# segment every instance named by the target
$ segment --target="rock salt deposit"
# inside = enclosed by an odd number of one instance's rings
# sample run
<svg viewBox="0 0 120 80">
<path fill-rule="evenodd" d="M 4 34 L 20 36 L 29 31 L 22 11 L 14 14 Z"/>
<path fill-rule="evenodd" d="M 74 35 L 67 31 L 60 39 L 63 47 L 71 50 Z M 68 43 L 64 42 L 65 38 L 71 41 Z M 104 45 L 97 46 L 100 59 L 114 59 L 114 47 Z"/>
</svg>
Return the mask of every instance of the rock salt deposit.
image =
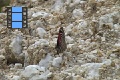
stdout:
<svg viewBox="0 0 120 80">
<path fill-rule="evenodd" d="M 0 80 L 120 80 L 120 23 L 120 0 L 11 0 L 10 6 L 28 6 L 28 28 L 22 29 L 8 29 L 7 26 L 6 16 L 5 9 L 0 15 Z M 62 53 L 57 54 L 55 48 L 57 42 L 58 32 L 60 27 L 64 28 L 65 35 L 65 39 L 67 44 L 67 49 Z"/>
</svg>

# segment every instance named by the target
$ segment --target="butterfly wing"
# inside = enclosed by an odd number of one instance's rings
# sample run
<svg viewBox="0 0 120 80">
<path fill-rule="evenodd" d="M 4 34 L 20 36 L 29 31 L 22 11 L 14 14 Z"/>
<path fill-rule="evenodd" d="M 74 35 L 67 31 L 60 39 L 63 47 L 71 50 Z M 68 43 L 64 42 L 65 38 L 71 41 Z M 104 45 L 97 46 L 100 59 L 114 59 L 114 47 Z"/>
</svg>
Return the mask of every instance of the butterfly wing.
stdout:
<svg viewBox="0 0 120 80">
<path fill-rule="evenodd" d="M 57 53 L 61 53 L 66 50 L 67 46 L 66 47 L 65 36 L 64 31 L 62 26 L 59 30 L 58 39 L 57 38 L 57 43 L 56 47 Z"/>
</svg>

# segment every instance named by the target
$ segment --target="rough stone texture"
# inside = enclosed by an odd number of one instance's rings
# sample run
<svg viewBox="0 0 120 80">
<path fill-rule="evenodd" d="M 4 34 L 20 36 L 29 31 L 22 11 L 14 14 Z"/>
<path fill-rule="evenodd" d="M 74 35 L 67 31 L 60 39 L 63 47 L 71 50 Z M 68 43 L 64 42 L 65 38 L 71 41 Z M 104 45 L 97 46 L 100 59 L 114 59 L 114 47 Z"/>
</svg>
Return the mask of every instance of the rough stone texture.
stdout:
<svg viewBox="0 0 120 80">
<path fill-rule="evenodd" d="M 3 80 L 39 80 L 37 79 L 44 80 L 120 80 L 120 0 L 11 0 L 10 6 L 28 6 L 28 28 L 24 29 L 7 29 L 6 13 L 0 13 L 0 79 Z M 57 40 L 58 32 L 60 27 L 64 28 L 67 46 L 67 49 L 63 53 L 57 54 L 55 47 Z"/>
</svg>

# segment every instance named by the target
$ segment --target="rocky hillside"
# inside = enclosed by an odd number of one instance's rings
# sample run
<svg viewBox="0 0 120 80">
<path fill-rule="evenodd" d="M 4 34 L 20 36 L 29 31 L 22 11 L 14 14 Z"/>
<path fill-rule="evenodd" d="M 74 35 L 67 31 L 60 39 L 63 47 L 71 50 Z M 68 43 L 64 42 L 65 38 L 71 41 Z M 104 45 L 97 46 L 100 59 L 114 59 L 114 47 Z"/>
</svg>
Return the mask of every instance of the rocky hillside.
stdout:
<svg viewBox="0 0 120 80">
<path fill-rule="evenodd" d="M 3 9 L 0 15 L 0 80 L 120 80 L 120 0 L 12 0 L 8 6 L 24 6 L 28 7 L 28 28 L 18 29 L 11 29 L 7 28 L 7 24 L 6 17 L 7 13 Z M 67 49 L 63 53 L 57 54 L 55 47 L 57 43 L 58 32 L 60 27 L 64 28 L 65 35 L 65 39 L 67 44 Z M 1 8 L 1 3 L 0 6 Z"/>
</svg>

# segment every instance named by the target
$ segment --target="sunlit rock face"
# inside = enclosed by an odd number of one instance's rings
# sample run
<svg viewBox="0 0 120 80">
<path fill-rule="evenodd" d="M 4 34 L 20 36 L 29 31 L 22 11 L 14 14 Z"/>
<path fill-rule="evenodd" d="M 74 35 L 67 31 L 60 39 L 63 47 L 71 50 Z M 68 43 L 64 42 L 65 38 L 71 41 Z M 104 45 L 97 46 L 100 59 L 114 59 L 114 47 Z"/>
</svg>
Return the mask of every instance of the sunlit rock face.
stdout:
<svg viewBox="0 0 120 80">
<path fill-rule="evenodd" d="M 7 14 L 3 11 L 0 15 L 0 79 L 3 80 L 120 80 L 120 51 L 120 11 L 119 13 L 120 7 L 119 8 L 120 0 L 11 0 L 10 6 L 24 6 L 28 7 L 28 28 L 18 29 L 11 29 L 7 28 L 7 23 L 6 16 Z M 67 47 L 64 52 L 58 53 L 55 47 L 57 43 L 58 35 L 60 35 L 60 39 L 62 36 L 62 34 L 59 34 L 59 30 L 62 26 L 65 34 L 65 39 Z M 3 7 L 7 0 L 0 0 L 0 7 Z M 57 49 L 61 49 L 60 47 Z"/>
</svg>

